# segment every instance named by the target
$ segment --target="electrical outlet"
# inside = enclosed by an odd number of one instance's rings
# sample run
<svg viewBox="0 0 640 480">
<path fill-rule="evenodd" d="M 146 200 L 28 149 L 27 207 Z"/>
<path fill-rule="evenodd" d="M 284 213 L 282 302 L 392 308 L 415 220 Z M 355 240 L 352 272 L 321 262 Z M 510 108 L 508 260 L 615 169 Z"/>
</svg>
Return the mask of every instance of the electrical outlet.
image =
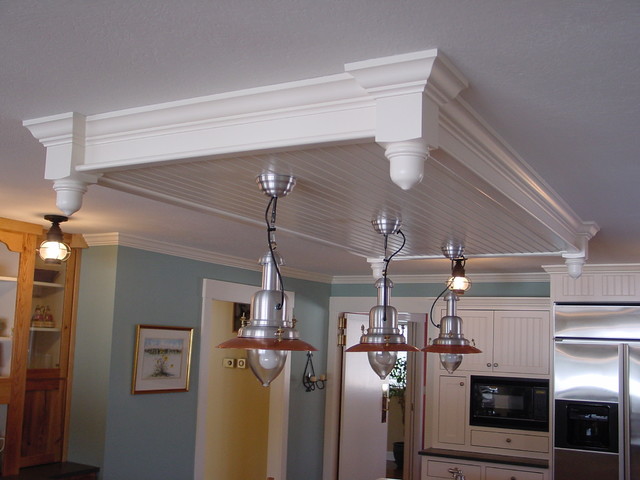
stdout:
<svg viewBox="0 0 640 480">
<path fill-rule="evenodd" d="M 226 368 L 235 368 L 236 366 L 236 359 L 230 358 L 224 358 L 223 361 L 223 366 Z"/>
<path fill-rule="evenodd" d="M 246 368 L 246 359 L 244 358 L 241 358 L 237 359 L 237 368 L 241 368 L 242 369 Z"/>
</svg>

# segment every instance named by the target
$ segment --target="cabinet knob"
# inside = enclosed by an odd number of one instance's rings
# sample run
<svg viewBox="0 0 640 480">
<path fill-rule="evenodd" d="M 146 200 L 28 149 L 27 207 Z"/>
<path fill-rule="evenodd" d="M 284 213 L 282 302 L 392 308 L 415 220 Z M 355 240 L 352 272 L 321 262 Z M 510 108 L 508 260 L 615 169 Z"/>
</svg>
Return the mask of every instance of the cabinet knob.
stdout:
<svg viewBox="0 0 640 480">
<path fill-rule="evenodd" d="M 487 367 L 491 368 L 489 367 L 491 367 L 491 363 L 487 363 Z"/>
<path fill-rule="evenodd" d="M 498 367 L 498 363 L 494 363 L 493 365 L 494 367 Z"/>
<path fill-rule="evenodd" d="M 511 480 L 517 480 L 515 476 L 511 476 L 510 479 Z"/>
<path fill-rule="evenodd" d="M 460 386 L 464 386 L 464 382 L 462 380 L 459 384 Z"/>
<path fill-rule="evenodd" d="M 506 443 L 511 443 L 512 441 L 512 439 L 510 438 L 506 438 Z"/>
</svg>

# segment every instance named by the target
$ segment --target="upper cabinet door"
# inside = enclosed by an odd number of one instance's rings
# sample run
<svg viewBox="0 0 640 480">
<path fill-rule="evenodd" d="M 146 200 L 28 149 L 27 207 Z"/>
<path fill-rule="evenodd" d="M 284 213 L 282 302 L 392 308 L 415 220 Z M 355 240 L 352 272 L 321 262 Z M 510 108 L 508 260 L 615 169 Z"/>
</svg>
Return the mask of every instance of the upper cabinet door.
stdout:
<svg viewBox="0 0 640 480">
<path fill-rule="evenodd" d="M 467 340 L 483 352 L 476 354 L 468 354 L 463 356 L 463 360 L 459 368 L 460 371 L 490 372 L 492 370 L 494 341 L 493 334 L 493 311 L 473 310 L 459 310 L 457 313 L 462 320 L 462 332 Z"/>
<path fill-rule="evenodd" d="M 550 316 L 548 311 L 496 311 L 494 318 L 494 372 L 526 373 L 531 374 L 548 374 L 550 361 Z"/>
</svg>

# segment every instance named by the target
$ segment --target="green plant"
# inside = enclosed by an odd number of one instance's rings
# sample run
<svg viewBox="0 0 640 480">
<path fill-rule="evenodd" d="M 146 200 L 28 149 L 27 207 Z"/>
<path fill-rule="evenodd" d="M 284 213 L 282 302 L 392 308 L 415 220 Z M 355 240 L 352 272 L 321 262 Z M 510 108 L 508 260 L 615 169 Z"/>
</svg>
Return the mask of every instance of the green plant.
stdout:
<svg viewBox="0 0 640 480">
<path fill-rule="evenodd" d="M 407 371 L 407 363 L 406 358 L 397 358 L 396 364 L 389 375 L 391 380 L 389 386 L 389 391 L 390 397 L 397 397 L 399 403 L 402 411 L 403 422 L 404 422 L 405 408 L 406 377 Z"/>
</svg>

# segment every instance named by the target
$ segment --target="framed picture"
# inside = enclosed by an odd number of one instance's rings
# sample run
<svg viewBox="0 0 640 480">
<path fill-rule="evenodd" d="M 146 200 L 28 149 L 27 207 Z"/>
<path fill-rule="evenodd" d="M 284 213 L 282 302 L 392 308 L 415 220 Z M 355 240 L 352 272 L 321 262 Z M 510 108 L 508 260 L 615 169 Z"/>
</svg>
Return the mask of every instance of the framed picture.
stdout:
<svg viewBox="0 0 640 480">
<path fill-rule="evenodd" d="M 133 369 L 132 394 L 176 392 L 185 392 L 189 390 L 190 363 L 193 334 L 193 328 L 188 328 L 146 325 L 137 325 L 134 364 Z"/>
</svg>

